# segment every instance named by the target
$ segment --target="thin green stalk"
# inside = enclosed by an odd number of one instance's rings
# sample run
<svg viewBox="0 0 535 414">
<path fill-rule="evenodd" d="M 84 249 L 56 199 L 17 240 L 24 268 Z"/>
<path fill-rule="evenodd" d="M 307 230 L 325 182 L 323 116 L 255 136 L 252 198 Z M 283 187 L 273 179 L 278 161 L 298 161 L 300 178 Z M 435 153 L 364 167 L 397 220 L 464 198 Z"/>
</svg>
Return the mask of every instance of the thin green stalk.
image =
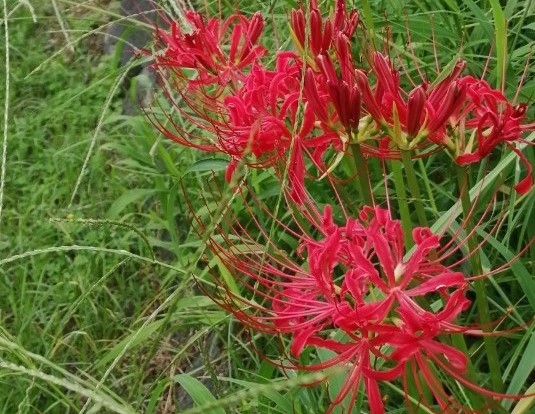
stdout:
<svg viewBox="0 0 535 414">
<path fill-rule="evenodd" d="M 423 158 L 419 158 L 418 161 L 418 165 L 422 174 L 423 180 L 430 206 L 433 212 L 437 215 L 438 215 L 438 211 L 432 190 L 427 175 L 425 174 L 426 168 L 422 159 Z"/>
<path fill-rule="evenodd" d="M 483 272 L 480 254 L 478 251 L 478 244 L 477 235 L 471 211 L 472 204 L 469 196 L 468 173 L 466 167 L 457 166 L 457 170 L 459 190 L 466 229 L 468 246 L 471 254 L 470 261 L 473 275 L 481 275 Z M 501 392 L 504 389 L 499 362 L 499 357 L 496 344 L 496 338 L 492 336 L 484 336 L 484 343 L 491 381 L 495 391 Z M 491 321 L 490 316 L 489 307 L 484 279 L 474 280 L 473 284 L 476 295 L 476 302 L 481 324 L 483 325 L 483 330 L 487 331 Z"/>
<path fill-rule="evenodd" d="M 363 201 L 366 205 L 373 206 L 373 197 L 371 189 L 370 184 L 369 172 L 367 162 L 358 143 L 351 144 L 351 148 L 353 156 L 356 169 L 358 188 L 359 186 L 359 192 Z"/>
<path fill-rule="evenodd" d="M 418 181 L 416 176 L 412 159 L 410 152 L 406 150 L 402 150 L 401 153 L 402 160 L 404 167 L 408 185 L 411 194 L 414 201 L 414 205 L 420 226 L 428 227 L 428 222 L 426 216 Z"/>
<path fill-rule="evenodd" d="M 404 231 L 404 239 L 406 248 L 408 249 L 413 246 L 412 233 L 412 225 L 410 213 L 403 175 L 400 161 L 394 160 L 390 162 L 393 175 L 395 189 L 397 197 L 403 231 Z"/>
</svg>

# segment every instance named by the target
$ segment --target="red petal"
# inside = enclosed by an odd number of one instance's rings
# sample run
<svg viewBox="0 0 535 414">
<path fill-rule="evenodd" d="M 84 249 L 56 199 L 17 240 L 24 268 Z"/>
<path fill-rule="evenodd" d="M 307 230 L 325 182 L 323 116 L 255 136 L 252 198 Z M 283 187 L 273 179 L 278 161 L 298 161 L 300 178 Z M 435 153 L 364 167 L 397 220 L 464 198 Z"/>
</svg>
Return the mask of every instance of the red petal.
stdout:
<svg viewBox="0 0 535 414">
<path fill-rule="evenodd" d="M 470 164 L 481 161 L 482 157 L 482 155 L 476 152 L 477 153 L 470 153 L 459 155 L 455 160 L 458 165 L 462 166 Z"/>
<path fill-rule="evenodd" d="M 290 349 L 291 354 L 297 357 L 299 357 L 304 348 L 308 345 L 309 338 L 321 329 L 321 326 L 314 326 L 309 328 L 299 330 L 297 334 L 294 335 Z"/>
<path fill-rule="evenodd" d="M 411 91 L 408 98 L 407 107 L 407 133 L 412 137 L 417 136 L 419 131 L 422 126 L 421 120 L 424 116 L 424 108 L 426 100 L 426 94 L 422 84 Z"/>
<path fill-rule="evenodd" d="M 234 158 L 232 158 L 228 165 L 226 169 L 225 178 L 228 183 L 230 183 L 232 179 L 232 176 L 236 169 L 238 164 L 238 161 Z"/>
<path fill-rule="evenodd" d="M 368 402 L 370 407 L 370 414 L 384 414 L 385 412 L 383 403 L 377 382 L 373 379 L 368 377 L 365 380 L 365 386 L 368 398 Z"/>
<path fill-rule="evenodd" d="M 533 186 L 533 169 L 531 164 L 526 157 L 522 152 L 512 145 L 509 145 L 512 150 L 517 154 L 522 162 L 526 168 L 526 176 L 518 183 L 514 187 L 517 193 L 521 195 L 525 194 L 531 190 Z"/>
<path fill-rule="evenodd" d="M 458 272 L 450 272 L 446 270 L 441 274 L 432 277 L 432 278 L 425 282 L 412 289 L 405 291 L 406 294 L 410 296 L 419 296 L 424 295 L 427 293 L 435 292 L 445 288 L 456 287 L 464 285 L 466 282 L 462 273 Z"/>
<path fill-rule="evenodd" d="M 422 347 L 428 352 L 435 354 L 440 354 L 446 358 L 453 369 L 462 373 L 466 371 L 468 357 L 463 353 L 459 350 L 451 346 L 445 344 L 430 340 L 422 341 Z"/>
</svg>

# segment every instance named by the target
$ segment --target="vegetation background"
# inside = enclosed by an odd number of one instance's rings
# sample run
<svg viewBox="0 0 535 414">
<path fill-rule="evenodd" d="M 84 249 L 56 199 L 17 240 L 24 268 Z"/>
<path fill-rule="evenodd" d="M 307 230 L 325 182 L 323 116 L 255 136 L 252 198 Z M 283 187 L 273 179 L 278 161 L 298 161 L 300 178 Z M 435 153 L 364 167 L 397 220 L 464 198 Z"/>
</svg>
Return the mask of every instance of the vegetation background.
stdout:
<svg viewBox="0 0 535 414">
<path fill-rule="evenodd" d="M 194 279 L 206 276 L 203 242 L 190 229 L 191 214 L 184 200 L 182 186 L 203 195 L 204 178 L 225 168 L 224 162 L 164 141 L 143 114 L 123 115 L 123 100 L 130 99 L 147 79 L 142 75 L 125 84 L 128 70 L 142 63 L 143 58 L 120 68 L 121 48 L 111 55 L 102 55 L 105 34 L 113 21 L 128 21 L 143 28 L 148 23 L 121 16 L 118 1 L 44 0 L 2 0 L 4 13 L 0 17 L 0 95 L 2 103 L 2 153 L 0 199 L 0 413 L 172 413 L 320 413 L 329 404 L 325 387 L 298 388 L 304 378 L 284 375 L 254 352 L 251 343 L 264 350 L 278 350 L 278 342 L 247 333 L 195 287 Z M 535 66 L 527 64 L 535 45 L 535 1 L 527 0 L 502 2 L 482 0 L 413 0 L 406 2 L 372 0 L 354 3 L 373 20 L 378 37 L 390 26 L 393 43 L 403 50 L 410 40 L 422 55 L 432 56 L 433 45 L 439 49 L 439 58 L 447 63 L 459 52 L 471 63 L 469 70 L 480 71 L 490 57 L 488 81 L 496 84 L 496 50 L 505 55 L 507 92 L 512 98 L 525 70 L 524 83 L 519 101 L 531 101 L 535 91 Z M 490 303 L 497 309 L 512 308 L 525 320 L 532 320 L 535 306 L 534 271 L 535 250 L 533 246 L 489 294 Z M 524 392 L 535 380 L 535 339 L 532 328 L 499 341 L 503 372 L 509 392 Z M 293 0 L 243 1 L 222 0 L 223 14 L 240 8 L 246 14 L 260 9 L 270 18 L 271 30 L 265 41 L 271 47 L 286 47 L 288 10 L 296 4 Z M 523 242 L 535 237 L 535 190 L 513 205 L 506 235 L 498 241 L 498 250 L 514 256 Z M 507 35 L 502 44 L 494 42 L 500 12 L 507 18 Z M 275 196 L 269 177 L 258 175 L 254 184 L 265 191 L 265 199 Z M 437 190 L 445 195 L 456 183 L 446 174 Z M 196 6 L 216 13 L 220 5 L 211 0 Z M 522 288 L 510 288 L 506 281 L 523 280 Z M 393 404 L 390 413 L 405 413 L 406 407 Z M 393 401 L 400 397 L 400 389 L 392 386 Z M 525 152 L 535 164 L 533 148 Z M 519 169 L 509 168 L 507 174 L 520 174 Z"/>
</svg>

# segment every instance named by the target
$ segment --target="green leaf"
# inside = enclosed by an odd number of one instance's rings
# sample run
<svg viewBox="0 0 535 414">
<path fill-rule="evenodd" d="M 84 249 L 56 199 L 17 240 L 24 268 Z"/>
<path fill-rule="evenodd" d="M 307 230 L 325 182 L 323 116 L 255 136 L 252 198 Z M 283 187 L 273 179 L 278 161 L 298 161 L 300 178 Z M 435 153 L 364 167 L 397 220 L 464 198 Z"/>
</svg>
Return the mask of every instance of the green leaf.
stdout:
<svg viewBox="0 0 535 414">
<path fill-rule="evenodd" d="M 362 14 L 365 25 L 367 29 L 368 38 L 372 40 L 372 46 L 375 39 L 375 28 L 373 16 L 372 9 L 368 0 L 363 0 L 362 3 Z"/>
<path fill-rule="evenodd" d="M 146 414 L 153 414 L 156 410 L 157 407 L 161 400 L 162 396 L 168 385 L 168 378 L 163 380 L 159 381 L 153 389 L 150 395 L 150 399 L 146 409 Z"/>
<path fill-rule="evenodd" d="M 535 310 L 535 280 L 533 275 L 529 272 L 521 261 L 516 259 L 515 254 L 508 249 L 505 245 L 489 234 L 478 228 L 477 232 L 482 235 L 489 244 L 493 246 L 510 265 L 509 266 L 514 275 L 527 298 L 533 310 Z"/>
<path fill-rule="evenodd" d="M 530 335 L 530 339 L 525 349 L 522 357 L 512 378 L 506 393 L 509 394 L 518 394 L 529 377 L 532 374 L 535 367 L 535 336 L 532 328 L 526 335 Z M 512 400 L 505 400 L 503 406 L 509 410 L 513 402 Z"/>
<path fill-rule="evenodd" d="M 49 384 L 59 386 L 67 389 L 86 398 L 91 399 L 94 404 L 102 406 L 118 414 L 134 414 L 135 412 L 132 407 L 121 401 L 117 401 L 111 396 L 104 393 L 96 388 L 92 389 L 87 387 L 87 382 L 83 381 L 77 382 L 72 379 L 66 379 L 53 375 L 44 373 L 39 370 L 29 368 L 2 360 L 0 358 L 0 371 L 10 372 L 12 376 L 17 375 L 24 375 L 34 379 L 39 379 Z"/>
<path fill-rule="evenodd" d="M 437 85 L 449 76 L 455 67 L 461 56 L 458 52 L 444 67 L 433 82 L 432 82 L 431 86 L 434 87 Z"/>
<path fill-rule="evenodd" d="M 348 368 L 344 366 L 344 370 L 330 376 L 328 380 L 328 392 L 331 401 L 335 400 L 338 396 L 339 393 L 344 386 L 349 372 Z M 317 347 L 316 351 L 322 363 L 330 360 L 336 356 L 336 354 L 329 350 Z M 351 397 L 349 394 L 341 403 L 334 408 L 333 413 L 336 414 L 341 414 L 347 412 Z M 360 412 L 360 407 L 358 403 L 354 411 L 356 412 Z M 359 402 L 362 403 L 361 398 L 359 398 Z"/>
<path fill-rule="evenodd" d="M 263 394 L 264 397 L 274 402 L 279 410 L 286 413 L 291 414 L 294 412 L 292 400 L 278 392 L 274 390 L 266 390 Z M 244 386 L 244 387 L 249 388 L 255 387 L 259 385 L 258 383 L 226 377 L 218 377 L 218 379 L 222 381 L 226 381 Z"/>
<path fill-rule="evenodd" d="M 475 18 L 475 22 L 479 23 L 479 25 L 488 37 L 487 42 L 492 36 L 492 27 L 486 16 L 484 11 L 472 0 L 465 0 L 464 3 L 470 10 L 473 14 Z M 475 39 L 471 38 L 471 40 L 477 40 Z M 473 34 L 474 32 L 470 33 Z"/>
<path fill-rule="evenodd" d="M 480 197 L 487 195 L 489 191 L 494 191 L 494 187 L 496 184 L 496 180 L 499 178 L 503 171 L 510 167 L 517 159 L 516 153 L 511 152 L 506 156 L 488 173 L 481 182 L 477 182 L 470 190 L 470 198 L 472 202 L 479 196 Z M 457 201 L 450 209 L 440 216 L 432 226 L 431 229 L 438 234 L 442 233 L 447 230 L 451 222 L 459 216 L 462 210 L 460 205 L 460 201 Z M 533 142 L 535 139 L 535 133 L 531 133 L 525 140 L 527 142 Z M 527 144 L 523 144 L 518 147 L 522 150 Z"/>
<path fill-rule="evenodd" d="M 106 365 L 111 361 L 118 357 L 121 353 L 127 347 L 131 349 L 140 344 L 150 337 L 157 329 L 161 327 L 163 320 L 158 321 L 154 322 L 147 325 L 141 330 L 137 330 L 131 334 L 126 337 L 116 345 L 105 355 L 100 360 L 95 363 L 95 369 Z"/>
<path fill-rule="evenodd" d="M 198 161 L 193 164 L 186 170 L 186 174 L 193 172 L 198 172 L 215 171 L 213 172 L 221 171 L 226 169 L 228 165 L 228 160 L 217 158 L 209 158 L 203 159 Z"/>
<path fill-rule="evenodd" d="M 193 400 L 197 406 L 203 406 L 211 402 L 216 402 L 217 400 L 203 383 L 198 380 L 187 374 L 179 374 L 175 376 L 174 375 L 173 380 L 179 383 L 190 396 Z M 218 407 L 213 407 L 215 408 L 206 409 L 205 414 L 225 414 L 224 408 Z"/>
<path fill-rule="evenodd" d="M 172 175 L 178 177 L 180 177 L 180 172 L 177 168 L 173 159 L 173 158 L 167 149 L 162 145 L 158 145 L 158 153 L 167 171 Z"/>
<path fill-rule="evenodd" d="M 127 336 L 117 344 L 95 364 L 95 368 L 102 367 L 121 355 L 125 348 L 131 349 L 141 344 L 145 341 L 162 326 L 164 320 L 163 319 L 148 324 L 136 330 Z M 214 304 L 212 300 L 205 296 L 194 296 L 180 299 L 175 306 L 175 312 L 186 308 L 190 308 L 208 307 Z"/>
<path fill-rule="evenodd" d="M 531 412 L 529 411 L 528 411 L 535 401 L 535 396 L 533 396 L 533 393 L 535 393 L 535 383 L 533 383 L 528 389 L 526 393 L 527 395 L 531 394 L 532 396 L 523 399 L 518 402 L 511 414 L 527 414 Z"/>
<path fill-rule="evenodd" d="M 144 198 L 155 194 L 157 190 L 153 189 L 133 189 L 125 192 L 117 199 L 113 202 L 105 216 L 110 219 L 117 219 L 122 211 L 129 205 L 139 200 Z"/>
<path fill-rule="evenodd" d="M 497 89 L 503 90 L 505 83 L 507 48 L 506 18 L 498 0 L 490 0 L 491 5 L 494 18 L 495 34 L 495 42 L 497 61 Z"/>
<path fill-rule="evenodd" d="M 239 296 L 240 294 L 240 290 L 232 273 L 219 258 L 220 257 L 216 256 L 209 262 L 209 268 L 212 268 L 214 265 L 217 266 L 219 272 L 224 282 L 226 287 L 228 287 L 231 292 Z"/>
</svg>

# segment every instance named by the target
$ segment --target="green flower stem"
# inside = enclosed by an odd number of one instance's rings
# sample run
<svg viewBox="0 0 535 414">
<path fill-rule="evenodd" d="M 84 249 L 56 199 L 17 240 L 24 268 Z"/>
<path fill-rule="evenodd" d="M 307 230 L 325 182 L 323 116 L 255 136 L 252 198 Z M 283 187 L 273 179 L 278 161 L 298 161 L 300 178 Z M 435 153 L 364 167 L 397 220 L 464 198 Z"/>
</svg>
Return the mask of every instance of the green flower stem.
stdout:
<svg viewBox="0 0 535 414">
<path fill-rule="evenodd" d="M 390 163 L 394 181 L 395 192 L 396 192 L 401 221 L 404 234 L 405 247 L 408 249 L 413 246 L 412 233 L 412 225 L 410 213 L 403 175 L 400 161 L 394 160 L 390 162 Z"/>
<path fill-rule="evenodd" d="M 470 212 L 472 205 L 468 189 L 469 189 L 468 173 L 466 167 L 457 166 L 457 170 L 459 190 L 468 238 L 467 242 L 471 254 L 470 261 L 473 275 L 481 275 L 483 272 L 480 254 L 478 251 L 478 242 L 473 219 Z M 501 392 L 504 388 L 499 362 L 499 357 L 496 344 L 496 338 L 492 336 L 484 336 L 484 343 L 490 374 L 491 382 L 495 391 Z M 473 282 L 474 289 L 476 294 L 476 302 L 481 324 L 483 325 L 483 329 L 487 332 L 491 320 L 490 317 L 489 307 L 484 279 L 480 279 Z"/>
<path fill-rule="evenodd" d="M 357 179 L 359 190 L 362 200 L 366 205 L 373 206 L 373 197 L 370 185 L 370 180 L 368 167 L 367 162 L 358 143 L 352 143 L 351 148 L 352 152 L 356 169 Z"/>
<path fill-rule="evenodd" d="M 405 150 L 401 150 L 401 156 L 409 189 L 413 199 L 414 205 L 418 219 L 419 225 L 429 227 L 425 212 L 424 206 L 418 182 L 414 168 L 413 161 L 411 156 L 410 151 Z"/>
</svg>

